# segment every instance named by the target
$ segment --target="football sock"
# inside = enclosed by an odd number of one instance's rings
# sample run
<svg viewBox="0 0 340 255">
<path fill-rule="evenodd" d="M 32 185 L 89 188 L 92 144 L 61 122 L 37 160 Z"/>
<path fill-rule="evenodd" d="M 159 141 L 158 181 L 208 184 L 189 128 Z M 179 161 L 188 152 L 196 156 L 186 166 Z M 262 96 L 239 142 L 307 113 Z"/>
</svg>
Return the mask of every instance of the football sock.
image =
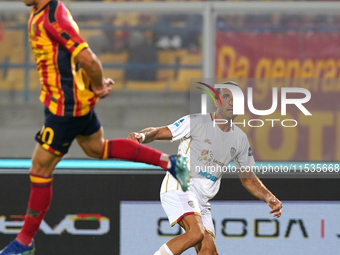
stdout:
<svg viewBox="0 0 340 255">
<path fill-rule="evenodd" d="M 131 161 L 140 162 L 153 165 L 162 167 L 162 168 L 167 170 L 171 167 L 171 163 L 168 155 L 159 151 L 144 145 L 142 145 L 135 141 L 126 139 L 115 139 L 113 140 L 105 140 L 103 151 L 101 157 L 101 159 L 113 158 L 118 159 Z"/>
<path fill-rule="evenodd" d="M 53 177 L 44 177 L 30 174 L 31 186 L 31 191 L 28 206 L 27 212 L 25 216 L 25 220 L 22 229 L 16 238 L 17 241 L 22 244 L 27 246 L 31 243 L 33 238 L 37 232 L 39 228 L 40 224 L 44 217 L 49 207 L 52 197 L 52 183 Z"/>
<path fill-rule="evenodd" d="M 160 248 L 154 255 L 174 255 L 167 245 L 168 244 L 163 244 Z"/>
</svg>

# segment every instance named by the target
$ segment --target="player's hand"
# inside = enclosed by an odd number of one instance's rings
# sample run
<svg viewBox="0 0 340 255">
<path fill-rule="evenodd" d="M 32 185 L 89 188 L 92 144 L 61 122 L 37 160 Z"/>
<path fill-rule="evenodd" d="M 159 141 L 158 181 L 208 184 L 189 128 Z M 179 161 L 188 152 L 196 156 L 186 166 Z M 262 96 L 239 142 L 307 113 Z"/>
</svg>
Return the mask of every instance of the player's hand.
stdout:
<svg viewBox="0 0 340 255">
<path fill-rule="evenodd" d="M 98 89 L 94 86 L 91 85 L 92 90 L 96 96 L 100 98 L 104 98 L 111 94 L 111 85 L 114 85 L 114 81 L 112 79 L 108 78 L 103 78 L 103 87 L 102 89 Z"/>
<path fill-rule="evenodd" d="M 105 86 L 112 88 L 110 87 L 116 83 L 110 78 L 105 78 L 104 76 L 103 81 L 103 85 L 107 85 Z"/>
<path fill-rule="evenodd" d="M 141 133 L 137 133 L 133 132 L 135 133 L 130 133 L 128 137 L 126 138 L 128 139 L 136 141 L 140 143 L 142 143 L 143 142 L 145 138 L 145 134 Z"/>
<path fill-rule="evenodd" d="M 275 197 L 274 197 L 272 198 L 271 198 L 269 202 L 268 203 L 268 204 L 272 210 L 269 212 L 270 214 L 274 213 L 273 217 L 279 218 L 281 216 L 282 210 L 281 212 L 282 206 L 282 202 Z"/>
</svg>

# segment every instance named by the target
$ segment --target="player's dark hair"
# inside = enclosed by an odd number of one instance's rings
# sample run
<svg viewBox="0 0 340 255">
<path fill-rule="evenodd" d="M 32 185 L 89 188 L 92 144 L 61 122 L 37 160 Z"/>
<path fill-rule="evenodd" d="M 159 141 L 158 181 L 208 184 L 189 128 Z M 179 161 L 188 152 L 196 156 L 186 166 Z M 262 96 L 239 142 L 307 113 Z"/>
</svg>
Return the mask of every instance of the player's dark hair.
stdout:
<svg viewBox="0 0 340 255">
<path fill-rule="evenodd" d="M 240 87 L 236 82 L 232 81 L 228 81 L 223 83 L 224 84 L 232 85 Z M 218 94 L 219 96 L 220 94 L 221 88 L 217 88 L 216 91 Z M 218 99 L 216 95 L 215 94 L 215 98 Z"/>
</svg>

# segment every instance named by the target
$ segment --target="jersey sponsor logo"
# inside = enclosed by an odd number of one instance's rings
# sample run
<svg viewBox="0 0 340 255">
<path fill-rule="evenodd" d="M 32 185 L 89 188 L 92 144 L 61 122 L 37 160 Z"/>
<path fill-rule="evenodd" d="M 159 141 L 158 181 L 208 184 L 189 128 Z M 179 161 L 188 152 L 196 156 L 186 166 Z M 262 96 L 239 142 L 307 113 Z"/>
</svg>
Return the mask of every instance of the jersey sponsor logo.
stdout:
<svg viewBox="0 0 340 255">
<path fill-rule="evenodd" d="M 201 170 L 199 173 L 199 175 L 201 175 L 203 177 L 207 179 L 215 182 L 217 179 L 217 177 L 212 175 L 212 174 L 206 172 Z"/>
<path fill-rule="evenodd" d="M 184 122 L 185 119 L 183 118 L 173 124 L 177 127 L 179 127 L 179 125 L 183 122 Z"/>
<path fill-rule="evenodd" d="M 237 150 L 233 147 L 231 147 L 230 152 L 231 157 L 233 157 L 235 155 L 236 151 Z"/>
<path fill-rule="evenodd" d="M 253 155 L 252 152 L 251 147 L 249 147 L 248 152 L 248 156 L 252 156 Z"/>
</svg>

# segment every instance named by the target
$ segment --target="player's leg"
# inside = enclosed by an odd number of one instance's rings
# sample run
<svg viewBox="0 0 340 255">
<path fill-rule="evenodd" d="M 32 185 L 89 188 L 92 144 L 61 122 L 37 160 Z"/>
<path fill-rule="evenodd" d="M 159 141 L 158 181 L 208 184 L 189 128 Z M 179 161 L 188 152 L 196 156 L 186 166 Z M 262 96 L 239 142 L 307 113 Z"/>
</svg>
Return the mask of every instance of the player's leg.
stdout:
<svg viewBox="0 0 340 255">
<path fill-rule="evenodd" d="M 182 234 L 170 240 L 165 244 L 154 254 L 156 255 L 175 255 L 182 254 L 186 250 L 197 245 L 203 240 L 204 236 L 204 227 L 200 216 L 196 215 L 187 215 L 179 222 L 180 226 L 185 229 L 185 233 Z"/>
<path fill-rule="evenodd" d="M 71 116 L 66 117 L 54 115 L 45 107 L 45 120 L 43 128 L 36 134 L 35 138 L 38 143 L 34 151 L 32 158 L 32 165 L 30 171 L 31 189 L 26 216 L 23 227 L 21 231 L 13 242 L 0 252 L 1 255 L 30 255 L 35 253 L 31 243 L 34 236 L 39 228 L 40 224 L 48 209 L 52 198 L 52 174 L 55 167 L 62 157 L 62 155 L 66 154 L 79 129 L 84 124 L 81 122 L 86 121 L 86 117 L 75 118 Z"/>
<path fill-rule="evenodd" d="M 172 226 L 174 226 L 177 222 L 186 232 L 172 239 L 162 246 L 155 254 L 156 255 L 180 254 L 189 248 L 194 247 L 201 242 L 204 237 L 204 227 L 200 213 L 200 209 L 195 193 L 191 191 L 183 192 L 180 190 L 172 190 L 161 193 L 161 200 L 163 208 L 167 215 Z M 165 184 L 171 190 L 171 183 L 169 184 L 168 180 L 165 181 L 163 181 L 162 187 L 162 191 Z"/>
<path fill-rule="evenodd" d="M 216 255 L 218 254 L 215 242 L 215 231 L 214 224 L 212 218 L 210 206 L 209 204 L 209 207 L 205 207 L 205 208 L 201 210 L 201 214 L 202 220 L 205 230 L 203 241 L 198 244 L 195 247 L 197 254 L 202 255 Z"/>
<path fill-rule="evenodd" d="M 52 196 L 52 179 L 53 181 L 52 173 L 55 167 L 61 158 L 42 148 L 42 146 L 38 144 L 35 149 L 32 159 L 32 165 L 30 170 L 31 190 L 28 206 L 27 212 L 24 225 L 21 231 L 18 235 L 16 239 L 18 241 L 22 244 L 27 245 L 31 242 L 34 236 L 39 228 L 40 224 L 46 213 L 48 209 L 51 202 Z"/>
<path fill-rule="evenodd" d="M 55 167 L 61 158 L 42 148 L 41 144 L 37 144 L 32 157 L 32 165 L 30 170 L 31 190 L 26 214 L 24 224 L 20 232 L 12 243 L 3 249 L 0 254 L 25 254 L 29 255 L 34 254 L 34 246 L 33 239 L 36 234 L 43 219 L 50 205 L 52 197 L 52 173 Z"/>
<path fill-rule="evenodd" d="M 176 155 L 169 155 L 147 146 L 139 144 L 138 142 L 126 139 L 121 139 L 105 140 L 104 138 L 103 129 L 97 116 L 93 110 L 91 113 L 91 119 L 86 127 L 76 138 L 77 142 L 88 157 L 104 159 L 116 159 L 140 162 L 157 166 L 169 171 L 179 182 L 183 190 L 188 190 L 189 172 L 186 165 L 186 161 L 185 157 Z"/>
<path fill-rule="evenodd" d="M 202 221 L 201 216 L 195 215 L 188 215 L 183 218 L 183 219 L 179 221 L 179 225 L 185 230 L 185 233 L 174 238 L 167 242 L 167 244 L 170 250 L 176 255 L 176 254 L 180 254 L 189 248 L 192 247 L 196 246 L 198 244 L 203 240 L 205 231 L 204 230 L 203 222 Z"/>
<path fill-rule="evenodd" d="M 205 230 L 203 241 L 198 244 L 195 247 L 197 254 L 202 255 L 218 255 L 217 249 L 216 247 L 215 240 L 214 236 L 206 231 Z"/>
<path fill-rule="evenodd" d="M 111 158 L 140 162 L 162 167 L 164 169 L 168 169 L 170 164 L 169 161 L 169 155 L 166 154 L 144 145 L 139 144 L 138 142 L 126 139 L 121 139 L 105 140 L 103 136 L 103 129 L 101 126 L 100 129 L 94 133 L 90 135 L 79 135 L 75 138 L 82 149 L 89 157 L 105 159 Z"/>
</svg>

